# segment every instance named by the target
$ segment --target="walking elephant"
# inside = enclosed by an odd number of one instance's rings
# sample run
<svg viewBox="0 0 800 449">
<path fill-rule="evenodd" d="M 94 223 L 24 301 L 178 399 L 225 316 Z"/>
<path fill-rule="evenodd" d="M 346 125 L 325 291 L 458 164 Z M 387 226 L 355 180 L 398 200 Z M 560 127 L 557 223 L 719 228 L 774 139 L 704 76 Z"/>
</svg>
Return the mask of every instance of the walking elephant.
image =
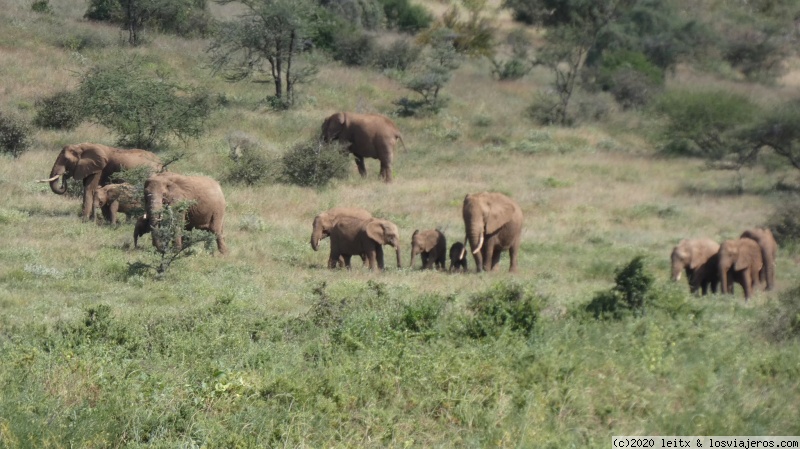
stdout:
<svg viewBox="0 0 800 449">
<path fill-rule="evenodd" d="M 348 146 L 348 150 L 355 156 L 359 173 L 362 177 L 366 177 L 364 158 L 374 158 L 380 160 L 380 177 L 387 183 L 392 181 L 392 174 L 391 169 L 395 145 L 399 139 L 402 143 L 402 136 L 394 122 L 387 117 L 377 114 L 361 114 L 349 112 L 338 112 L 324 119 L 321 136 L 326 143 L 336 140 Z"/>
<path fill-rule="evenodd" d="M 420 231 L 416 229 L 411 238 L 411 254 L 409 267 L 413 268 L 415 258 L 419 254 L 422 261 L 422 269 L 430 269 L 435 267 L 442 270 L 446 269 L 447 247 L 446 238 L 444 234 L 438 230 L 434 229 Z"/>
<path fill-rule="evenodd" d="M 684 270 L 690 288 L 690 292 L 694 293 L 701 289 L 702 295 L 706 295 L 710 286 L 712 292 L 716 294 L 719 281 L 717 260 L 715 256 L 718 252 L 720 247 L 719 243 L 709 238 L 699 238 L 697 239 L 683 239 L 673 249 L 671 255 L 672 272 L 671 279 L 678 282 Z"/>
<path fill-rule="evenodd" d="M 746 237 L 734 240 L 727 240 L 721 244 L 718 256 L 718 273 L 722 286 L 722 292 L 732 292 L 732 283 L 737 281 L 744 289 L 745 300 L 749 299 L 752 293 L 763 265 L 760 246 L 753 240 Z"/>
<path fill-rule="evenodd" d="M 161 173 L 150 176 L 145 182 L 144 190 L 146 214 L 148 218 L 153 238 L 153 244 L 158 248 L 163 248 L 164 243 L 159 237 L 159 232 L 154 232 L 159 229 L 162 216 L 162 206 L 167 205 L 175 205 L 186 200 L 191 203 L 185 214 L 185 226 L 187 230 L 197 229 L 211 232 L 215 234 L 218 249 L 222 255 L 227 253 L 227 247 L 224 240 L 223 228 L 226 203 L 224 195 L 218 182 L 211 178 L 203 176 L 186 176 L 174 173 Z M 179 249 L 182 245 L 180 234 L 176 238 L 176 245 Z"/>
<path fill-rule="evenodd" d="M 516 202 L 504 194 L 491 192 L 484 192 L 466 195 L 463 204 L 462 213 L 466 231 L 466 237 L 469 242 L 475 261 L 477 272 L 493 270 L 497 267 L 502 251 L 508 250 L 510 258 L 510 272 L 515 272 L 517 268 L 517 260 L 521 239 L 521 234 L 523 219 L 522 211 Z"/>
<path fill-rule="evenodd" d="M 372 218 L 371 213 L 364 209 L 355 207 L 336 207 L 320 213 L 314 219 L 312 226 L 312 232 L 310 242 L 311 247 L 314 251 L 318 251 L 320 241 L 330 236 L 330 230 L 337 224 L 340 219 L 349 218 L 360 220 L 367 220 Z M 339 261 L 339 265 L 350 266 L 350 256 L 343 256 Z M 362 261 L 366 263 L 366 255 L 360 254 Z"/>
<path fill-rule="evenodd" d="M 766 228 L 755 228 L 744 231 L 739 238 L 748 238 L 756 241 L 761 249 L 761 253 L 763 262 L 763 268 L 759 274 L 759 278 L 762 282 L 766 282 L 766 291 L 774 290 L 775 282 L 775 271 L 778 246 L 770 229 Z"/>
<path fill-rule="evenodd" d="M 94 199 L 94 208 L 102 211 L 103 217 L 113 225 L 117 224 L 117 216 L 120 212 L 129 215 L 143 210 L 143 205 L 141 199 L 141 191 L 131 184 L 125 183 L 119 184 L 109 184 L 105 186 L 98 187 L 95 192 Z"/>
<path fill-rule="evenodd" d="M 468 263 L 466 255 L 466 248 L 464 243 L 459 242 L 455 242 L 450 248 L 449 253 L 450 261 L 449 272 L 453 272 L 455 270 L 464 271 L 464 272 L 468 271 Z"/>
<path fill-rule="evenodd" d="M 39 182 L 49 182 L 51 190 L 55 193 L 60 195 L 65 193 L 67 189 L 67 180 L 71 178 L 84 182 L 82 218 L 87 221 L 93 212 L 93 196 L 97 187 L 107 185 L 110 181 L 112 175 L 120 171 L 146 165 L 155 171 L 160 170 L 162 166 L 160 159 L 154 154 L 148 151 L 137 149 L 120 149 L 92 143 L 82 143 L 64 146 L 56 159 L 50 173 L 50 178 Z M 61 184 L 57 181 L 61 177 Z"/>
<path fill-rule="evenodd" d="M 355 255 L 366 254 L 370 270 L 377 268 L 382 271 L 385 267 L 382 245 L 389 245 L 395 248 L 396 254 L 397 268 L 402 268 L 401 261 L 399 231 L 395 224 L 387 220 L 375 218 L 367 220 L 361 220 L 353 218 L 341 218 L 330 231 L 331 249 L 328 264 L 329 268 L 336 268 L 341 256 L 345 258 L 345 266 L 350 269 L 350 256 Z"/>
</svg>

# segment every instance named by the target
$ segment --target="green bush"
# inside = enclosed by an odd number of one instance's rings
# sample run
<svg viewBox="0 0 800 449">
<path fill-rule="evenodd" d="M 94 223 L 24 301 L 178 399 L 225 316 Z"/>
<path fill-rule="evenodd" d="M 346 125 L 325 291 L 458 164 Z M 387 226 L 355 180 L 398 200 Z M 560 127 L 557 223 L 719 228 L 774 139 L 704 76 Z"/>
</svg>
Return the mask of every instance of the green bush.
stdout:
<svg viewBox="0 0 800 449">
<path fill-rule="evenodd" d="M 545 299 L 529 293 L 521 284 L 499 282 L 486 291 L 472 295 L 468 301 L 467 308 L 473 315 L 466 322 L 466 334 L 472 338 L 497 337 L 505 330 L 519 333 L 527 337 L 531 335 Z"/>
<path fill-rule="evenodd" d="M 380 69 L 387 69 L 403 71 L 407 70 L 413 64 L 417 61 L 421 53 L 421 48 L 412 44 L 409 40 L 401 39 L 393 42 L 386 47 L 377 46 L 374 50 L 374 65 Z"/>
<path fill-rule="evenodd" d="M 279 175 L 280 165 L 280 160 L 276 157 L 269 157 L 252 150 L 246 151 L 237 159 L 229 163 L 227 173 L 224 178 L 231 183 L 252 186 L 260 185 L 276 181 Z"/>
<path fill-rule="evenodd" d="M 199 136 L 204 130 L 204 125 L 212 106 L 211 96 L 206 92 L 181 86 L 168 80 L 164 75 L 151 75 L 145 72 L 143 62 L 135 58 L 122 63 L 96 67 L 85 74 L 80 83 L 79 92 L 88 118 L 113 130 L 119 135 L 117 142 L 120 146 L 148 149 L 154 149 L 164 146 L 170 134 L 182 139 Z"/>
<path fill-rule="evenodd" d="M 777 301 L 774 301 L 769 304 L 765 314 L 761 321 L 759 328 L 764 330 L 769 338 L 775 341 L 781 341 L 800 338 L 800 284 L 791 289 L 781 293 Z"/>
<path fill-rule="evenodd" d="M 384 22 L 384 13 L 382 4 L 376 0 L 325 0 L 321 2 L 326 9 L 354 27 L 358 29 L 376 30 L 381 28 Z"/>
<path fill-rule="evenodd" d="M 53 12 L 48 0 L 35 0 L 31 5 L 31 10 L 38 13 L 51 13 Z"/>
<path fill-rule="evenodd" d="M 585 306 L 584 310 L 590 313 L 597 319 L 619 319 L 630 313 L 638 315 L 644 314 L 645 308 L 652 299 L 651 291 L 653 276 L 644 270 L 642 255 L 636 257 L 616 272 L 614 287 L 607 291 L 598 292 L 589 303 Z"/>
<path fill-rule="evenodd" d="M 135 11 L 136 18 L 143 22 L 140 26 L 186 37 L 198 36 L 203 37 L 210 33 L 213 22 L 213 18 L 208 10 L 206 0 L 155 0 L 149 2 L 129 2 L 139 8 Z M 84 17 L 89 20 L 110 22 L 122 25 L 126 23 L 127 7 L 129 0 L 90 0 L 89 5 Z"/>
<path fill-rule="evenodd" d="M 432 16 L 423 6 L 411 4 L 410 0 L 379 0 L 383 7 L 385 16 L 389 27 L 398 29 L 400 31 L 413 33 L 429 27 L 433 20 Z"/>
<path fill-rule="evenodd" d="M 12 155 L 16 159 L 31 146 L 31 131 L 30 127 L 23 119 L 8 115 L 0 114 L 0 152 Z"/>
<path fill-rule="evenodd" d="M 327 144 L 313 140 L 297 144 L 282 157 L 282 178 L 285 182 L 302 186 L 317 187 L 326 186 L 332 179 L 345 179 L 348 175 L 351 162 L 350 154 L 343 146 L 337 143 Z"/>
<path fill-rule="evenodd" d="M 525 111 L 527 116 L 531 118 L 536 123 L 543 126 L 548 126 L 553 125 L 559 122 L 561 116 L 560 111 L 562 107 L 560 99 L 555 93 L 538 91 L 535 96 L 534 101 Z"/>
<path fill-rule="evenodd" d="M 784 202 L 781 207 L 775 209 L 775 211 L 767 220 L 766 225 L 772 232 L 777 242 L 782 246 L 796 245 L 800 243 L 800 198 L 795 198 Z"/>
<path fill-rule="evenodd" d="M 83 121 L 84 113 L 80 97 L 76 92 L 60 91 L 51 96 L 38 100 L 35 104 L 36 114 L 32 123 L 41 128 L 67 130 L 71 130 L 77 127 Z"/>
<path fill-rule="evenodd" d="M 513 58 L 505 61 L 493 60 L 491 61 L 493 65 L 492 74 L 502 81 L 521 79 L 523 77 L 531 71 L 533 67 L 528 61 L 520 58 Z"/>
<path fill-rule="evenodd" d="M 372 63 L 376 49 L 375 41 L 373 37 L 357 29 L 353 29 L 349 32 L 341 32 L 335 36 L 332 54 L 334 59 L 350 66 L 367 66 Z"/>
</svg>

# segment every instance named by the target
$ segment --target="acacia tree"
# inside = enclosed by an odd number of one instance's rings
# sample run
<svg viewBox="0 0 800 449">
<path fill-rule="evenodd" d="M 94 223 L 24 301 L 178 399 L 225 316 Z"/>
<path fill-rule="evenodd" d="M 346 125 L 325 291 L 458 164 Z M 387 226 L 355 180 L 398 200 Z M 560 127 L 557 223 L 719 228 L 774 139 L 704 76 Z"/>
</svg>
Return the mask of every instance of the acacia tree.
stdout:
<svg viewBox="0 0 800 449">
<path fill-rule="evenodd" d="M 317 18 L 317 7 L 308 0 L 218 0 L 219 4 L 238 3 L 245 7 L 245 12 L 234 21 L 222 24 L 208 51 L 211 55 L 211 63 L 214 73 L 223 73 L 226 79 L 233 82 L 252 78 L 254 82 L 265 82 L 258 77 L 265 75 L 274 84 L 274 96 L 267 96 L 268 100 L 273 107 L 284 109 L 291 106 L 295 99 L 294 85 L 310 80 L 318 72 L 317 67 L 312 64 L 300 64 L 299 59 L 311 37 L 313 21 Z"/>
</svg>

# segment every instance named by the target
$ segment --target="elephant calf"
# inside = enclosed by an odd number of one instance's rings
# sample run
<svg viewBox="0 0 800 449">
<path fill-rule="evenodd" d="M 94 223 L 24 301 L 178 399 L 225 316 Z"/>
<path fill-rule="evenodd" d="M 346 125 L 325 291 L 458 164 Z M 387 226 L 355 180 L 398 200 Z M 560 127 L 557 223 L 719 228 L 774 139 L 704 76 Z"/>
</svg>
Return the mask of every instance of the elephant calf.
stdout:
<svg viewBox="0 0 800 449">
<path fill-rule="evenodd" d="M 142 195 L 137 188 L 130 184 L 125 183 L 119 184 L 110 184 L 97 188 L 94 193 L 94 205 L 95 209 L 99 208 L 102 211 L 103 217 L 113 225 L 117 224 L 117 214 L 121 212 L 127 215 L 143 210 L 143 206 L 141 200 Z"/>
<path fill-rule="evenodd" d="M 421 257 L 422 261 L 422 269 L 430 269 L 435 267 L 444 271 L 446 262 L 446 252 L 447 246 L 446 239 L 443 233 L 435 229 L 421 231 L 415 230 L 411 239 L 411 255 L 409 268 L 413 268 L 415 258 L 418 253 Z"/>
<path fill-rule="evenodd" d="M 467 272 L 468 270 L 468 260 L 466 256 L 466 246 L 460 242 L 456 242 L 451 246 L 449 251 L 450 263 L 449 271 L 457 270 Z"/>
</svg>

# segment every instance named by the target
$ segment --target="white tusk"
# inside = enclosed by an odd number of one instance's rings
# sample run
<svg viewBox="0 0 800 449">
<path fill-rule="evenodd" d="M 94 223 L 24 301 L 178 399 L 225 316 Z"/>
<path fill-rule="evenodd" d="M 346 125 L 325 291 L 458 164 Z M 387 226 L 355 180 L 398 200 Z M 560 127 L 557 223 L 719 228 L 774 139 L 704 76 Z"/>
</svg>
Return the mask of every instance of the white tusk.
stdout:
<svg viewBox="0 0 800 449">
<path fill-rule="evenodd" d="M 48 179 L 45 179 L 37 180 L 37 182 L 42 183 L 47 182 L 51 182 L 59 178 L 62 175 L 56 175 Z"/>
<path fill-rule="evenodd" d="M 459 260 L 463 260 L 465 258 L 466 250 L 466 246 L 463 246 L 462 250 L 459 256 Z"/>
<path fill-rule="evenodd" d="M 480 251 L 484 242 L 484 236 L 483 231 L 480 236 L 480 239 L 477 248 L 471 253 L 476 254 Z"/>
<path fill-rule="evenodd" d="M 681 277 L 682 273 L 680 272 L 679 272 L 676 278 L 676 281 L 679 281 Z"/>
</svg>

